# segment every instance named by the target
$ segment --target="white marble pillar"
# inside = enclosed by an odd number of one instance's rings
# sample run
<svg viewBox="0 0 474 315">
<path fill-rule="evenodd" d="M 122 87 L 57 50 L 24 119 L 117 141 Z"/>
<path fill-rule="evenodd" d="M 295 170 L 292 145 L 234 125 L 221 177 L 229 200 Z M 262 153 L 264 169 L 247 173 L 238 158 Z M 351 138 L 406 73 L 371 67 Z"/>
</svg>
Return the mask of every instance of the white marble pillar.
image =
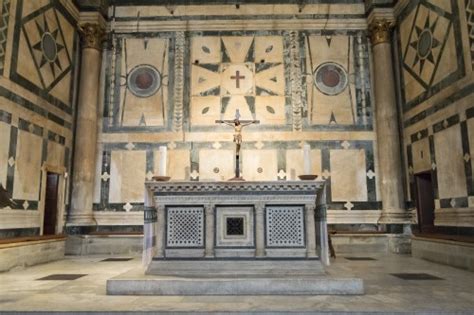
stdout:
<svg viewBox="0 0 474 315">
<path fill-rule="evenodd" d="M 378 223 L 388 224 L 407 223 L 408 216 L 404 206 L 404 195 L 402 181 L 402 174 L 400 144 L 399 123 L 398 119 L 395 89 L 395 81 L 390 40 L 390 29 L 393 25 L 385 19 L 375 19 L 369 26 L 372 44 L 373 56 L 375 108 L 379 178 L 380 189 L 383 206 L 382 215 Z"/>
<path fill-rule="evenodd" d="M 265 257 L 266 254 L 265 249 L 265 227 L 264 229 L 265 224 L 265 220 L 264 215 L 265 205 L 262 203 L 258 203 L 255 205 L 256 217 L 256 257 Z"/>
<path fill-rule="evenodd" d="M 316 244 L 315 221 L 315 206 L 313 205 L 306 205 L 305 208 L 305 213 L 306 235 L 307 251 L 306 253 L 307 257 L 315 257 L 317 256 L 316 249 Z"/>
<path fill-rule="evenodd" d="M 71 212 L 69 218 L 68 225 L 79 226 L 94 225 L 92 205 L 93 201 L 94 181 L 96 156 L 97 136 L 98 131 L 97 124 L 99 114 L 99 86 L 101 63 L 101 45 L 104 35 L 104 30 L 97 24 L 86 23 L 80 26 L 80 32 L 82 39 L 82 53 L 79 90 L 78 99 L 77 123 L 76 128 L 72 188 Z"/>
<path fill-rule="evenodd" d="M 205 213 L 206 217 L 205 226 L 206 230 L 205 249 L 205 257 L 214 257 L 214 237 L 215 233 L 214 214 L 214 205 L 210 204 L 206 204 L 208 205 L 205 205 Z"/>
</svg>

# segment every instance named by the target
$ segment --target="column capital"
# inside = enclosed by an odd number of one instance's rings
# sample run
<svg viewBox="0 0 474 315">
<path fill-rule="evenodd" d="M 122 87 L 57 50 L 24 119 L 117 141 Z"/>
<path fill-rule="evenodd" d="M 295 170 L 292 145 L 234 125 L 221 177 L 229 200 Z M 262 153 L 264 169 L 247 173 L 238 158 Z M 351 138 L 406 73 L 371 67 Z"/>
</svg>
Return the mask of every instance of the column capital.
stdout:
<svg viewBox="0 0 474 315">
<path fill-rule="evenodd" d="M 93 48 L 98 50 L 102 50 L 102 42 L 104 41 L 106 33 L 104 28 L 98 24 L 94 23 L 83 23 L 78 26 L 80 35 L 81 35 L 83 45 L 82 48 Z"/>
<path fill-rule="evenodd" d="M 394 26 L 395 25 L 393 21 L 390 21 L 384 18 L 380 19 L 375 19 L 370 23 L 369 28 L 369 33 L 370 31 L 372 45 L 376 45 L 382 43 L 389 43 L 390 41 L 390 31 Z"/>
<path fill-rule="evenodd" d="M 204 205 L 205 211 L 206 216 L 210 216 L 214 215 L 214 209 L 215 205 L 211 203 L 210 204 L 206 204 Z"/>
</svg>

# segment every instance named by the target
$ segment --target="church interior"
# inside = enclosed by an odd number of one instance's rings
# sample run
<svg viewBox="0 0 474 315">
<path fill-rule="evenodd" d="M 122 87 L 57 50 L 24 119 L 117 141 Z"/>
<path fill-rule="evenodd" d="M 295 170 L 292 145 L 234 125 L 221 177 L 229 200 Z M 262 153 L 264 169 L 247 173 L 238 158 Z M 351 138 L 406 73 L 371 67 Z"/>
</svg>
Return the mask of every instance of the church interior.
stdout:
<svg viewBox="0 0 474 315">
<path fill-rule="evenodd" d="M 178 312 L 203 313 L 343 312 L 474 313 L 474 31 L 474 0 L 0 0 L 0 312 Z"/>
</svg>

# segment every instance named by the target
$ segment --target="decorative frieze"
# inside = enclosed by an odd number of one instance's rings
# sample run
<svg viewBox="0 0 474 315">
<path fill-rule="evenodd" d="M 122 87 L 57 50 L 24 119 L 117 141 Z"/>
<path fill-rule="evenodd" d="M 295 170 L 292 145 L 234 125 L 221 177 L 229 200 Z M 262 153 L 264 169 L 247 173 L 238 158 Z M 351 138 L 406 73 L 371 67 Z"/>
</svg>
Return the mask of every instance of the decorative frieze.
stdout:
<svg viewBox="0 0 474 315">
<path fill-rule="evenodd" d="M 289 37 L 290 65 L 290 73 L 292 108 L 293 126 L 293 130 L 298 131 L 302 129 L 302 116 L 303 102 L 302 98 L 303 92 L 302 84 L 301 67 L 301 62 L 299 52 L 299 31 L 289 31 Z"/>
<path fill-rule="evenodd" d="M 175 51 L 174 74 L 174 108 L 173 127 L 174 131 L 181 131 L 183 123 L 183 101 L 184 79 L 184 66 L 185 44 L 185 37 L 184 32 L 176 32 L 175 43 Z"/>
</svg>

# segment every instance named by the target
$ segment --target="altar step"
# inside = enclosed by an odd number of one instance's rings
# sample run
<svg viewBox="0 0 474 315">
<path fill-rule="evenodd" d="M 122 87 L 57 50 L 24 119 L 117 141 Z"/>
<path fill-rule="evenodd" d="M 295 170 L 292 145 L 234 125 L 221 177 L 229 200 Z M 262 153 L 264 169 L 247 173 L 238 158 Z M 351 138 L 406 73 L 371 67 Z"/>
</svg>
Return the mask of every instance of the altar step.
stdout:
<svg viewBox="0 0 474 315">
<path fill-rule="evenodd" d="M 360 295 L 365 293 L 362 279 L 350 278 L 333 278 L 326 275 L 289 276 L 280 274 L 253 276 L 215 276 L 211 277 L 207 276 L 196 277 L 145 275 L 142 268 L 138 268 L 107 280 L 107 295 L 172 295 L 176 296 L 197 295 L 319 295 Z"/>
<path fill-rule="evenodd" d="M 168 259 L 154 259 L 150 264 L 146 273 L 150 275 L 167 276 L 194 277 L 230 277 L 239 276 L 243 277 L 254 276 L 272 276 L 276 275 L 283 276 L 320 276 L 325 275 L 324 269 L 319 259 L 316 258 L 312 259 L 271 259 L 273 258 L 249 259 L 230 258 L 222 259 Z"/>
</svg>

